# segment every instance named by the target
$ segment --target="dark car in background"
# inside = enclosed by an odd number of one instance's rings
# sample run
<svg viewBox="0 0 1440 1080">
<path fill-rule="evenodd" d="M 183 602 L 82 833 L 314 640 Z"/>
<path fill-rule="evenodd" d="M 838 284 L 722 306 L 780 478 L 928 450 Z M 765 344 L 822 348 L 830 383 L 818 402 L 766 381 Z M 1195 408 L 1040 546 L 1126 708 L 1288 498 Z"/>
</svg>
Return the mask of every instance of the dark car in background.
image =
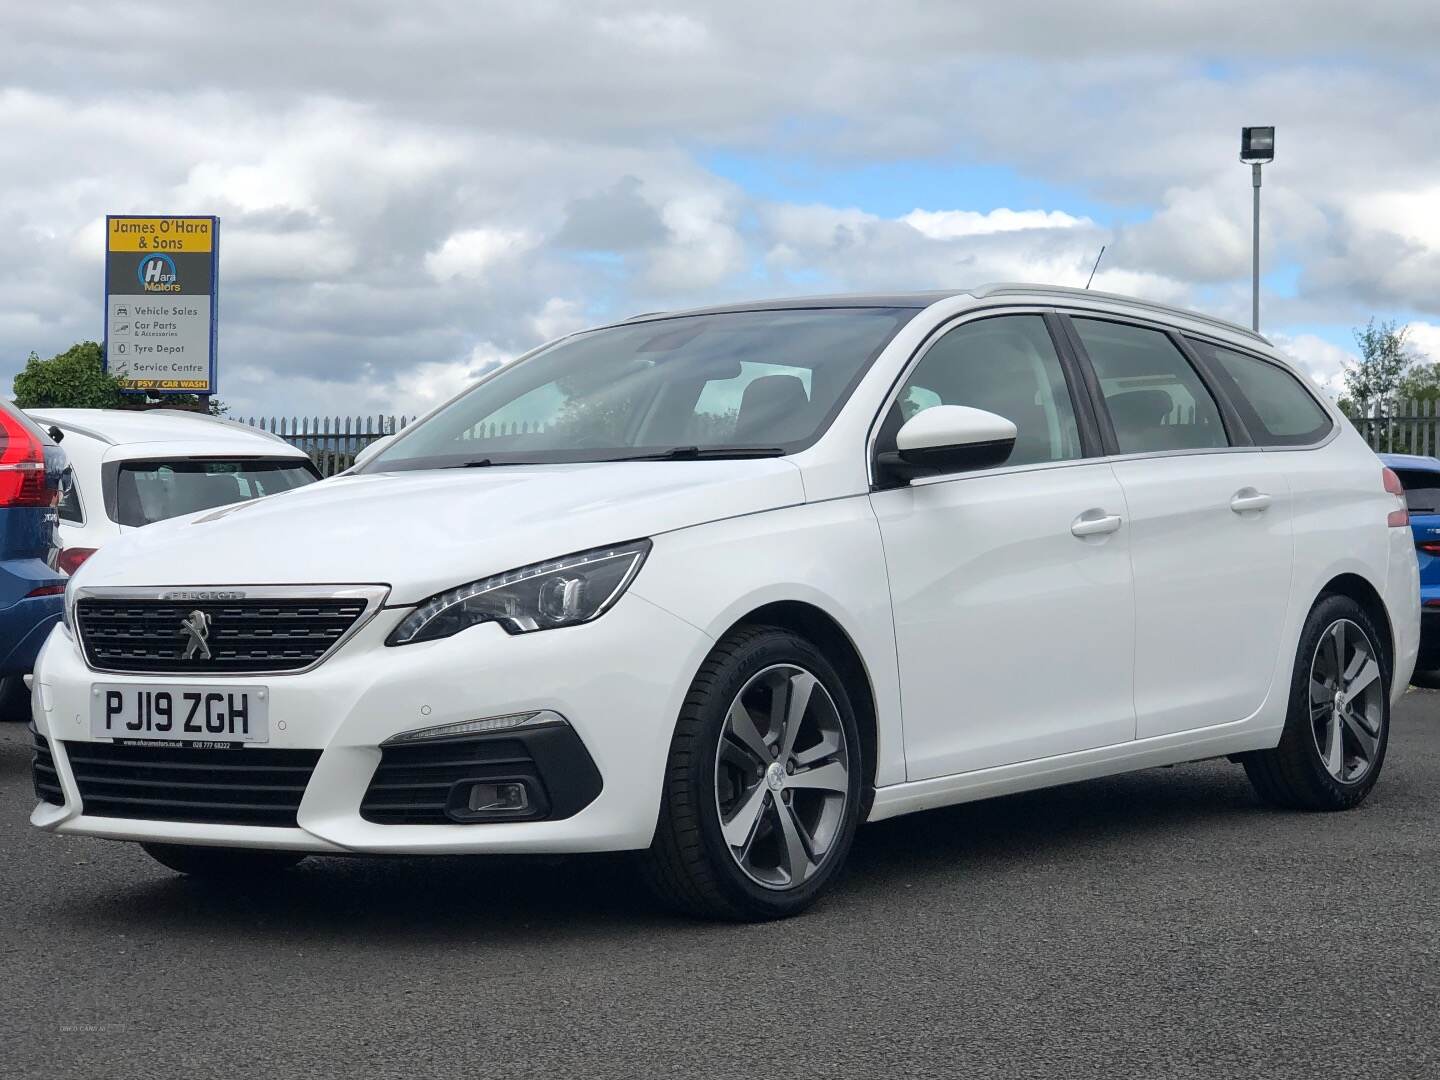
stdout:
<svg viewBox="0 0 1440 1080">
<path fill-rule="evenodd" d="M 1427 456 L 1396 454 L 1380 454 L 1381 461 L 1396 473 L 1404 488 L 1420 573 L 1422 625 L 1419 656 L 1411 682 L 1418 686 L 1440 688 L 1440 459 Z"/>
<path fill-rule="evenodd" d="M 66 454 L 46 432 L 8 402 L 0 401 L 0 719 L 21 719 L 28 714 L 24 675 L 31 671 L 38 650 L 61 615 L 66 576 L 56 568 L 59 547 L 57 505 L 67 464 Z"/>
</svg>

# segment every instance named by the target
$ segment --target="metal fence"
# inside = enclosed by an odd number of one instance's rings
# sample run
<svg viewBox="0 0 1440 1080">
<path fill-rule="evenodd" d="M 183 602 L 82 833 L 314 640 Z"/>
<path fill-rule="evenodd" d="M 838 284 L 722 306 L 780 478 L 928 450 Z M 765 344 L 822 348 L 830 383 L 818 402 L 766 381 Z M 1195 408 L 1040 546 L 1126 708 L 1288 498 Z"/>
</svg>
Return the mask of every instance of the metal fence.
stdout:
<svg viewBox="0 0 1440 1080">
<path fill-rule="evenodd" d="M 1440 402 L 1432 401 L 1393 402 L 1389 408 L 1377 404 L 1370 416 L 1352 416 L 1352 422 L 1373 449 L 1379 452 L 1404 453 L 1435 456 L 1440 448 Z"/>
<path fill-rule="evenodd" d="M 398 432 L 414 420 L 415 416 L 393 415 L 351 417 L 234 417 L 236 421 L 277 435 L 309 454 L 323 475 L 330 476 L 349 468 L 358 452 L 376 439 Z"/>
</svg>

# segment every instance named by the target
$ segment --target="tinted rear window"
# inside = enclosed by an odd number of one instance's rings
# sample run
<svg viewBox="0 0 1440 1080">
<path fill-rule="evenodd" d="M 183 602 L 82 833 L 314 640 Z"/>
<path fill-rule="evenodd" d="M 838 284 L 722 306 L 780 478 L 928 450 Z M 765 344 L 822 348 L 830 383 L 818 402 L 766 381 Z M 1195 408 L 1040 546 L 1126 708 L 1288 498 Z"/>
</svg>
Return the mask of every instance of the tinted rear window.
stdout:
<svg viewBox="0 0 1440 1080">
<path fill-rule="evenodd" d="M 106 503 L 114 520 L 123 525 L 140 526 L 182 515 L 254 499 L 307 485 L 318 478 L 310 463 L 293 459 L 275 460 L 185 460 L 121 462 L 118 469 L 106 470 Z"/>
<path fill-rule="evenodd" d="M 1305 445 L 1319 441 L 1332 427 L 1330 417 L 1295 376 L 1277 364 L 1200 340 L 1190 339 L 1191 345 L 1216 367 L 1222 377 L 1229 380 L 1232 397 L 1256 443 L 1260 445 Z"/>
<path fill-rule="evenodd" d="M 1440 472 L 1432 472 L 1421 470 L 1395 469 L 1405 491 L 1408 509 L 1414 514 L 1433 514 L 1440 513 Z"/>
</svg>

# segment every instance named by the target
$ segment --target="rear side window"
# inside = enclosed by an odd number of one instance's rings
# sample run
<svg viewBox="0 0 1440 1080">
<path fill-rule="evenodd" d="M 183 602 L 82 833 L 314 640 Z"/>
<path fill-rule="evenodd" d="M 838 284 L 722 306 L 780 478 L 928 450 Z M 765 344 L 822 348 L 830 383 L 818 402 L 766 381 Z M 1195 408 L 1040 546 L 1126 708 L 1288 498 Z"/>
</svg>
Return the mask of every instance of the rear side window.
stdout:
<svg viewBox="0 0 1440 1080">
<path fill-rule="evenodd" d="M 172 461 L 149 460 L 121 462 L 117 468 L 107 468 L 104 482 L 107 507 L 116 523 L 129 526 L 141 526 L 177 516 L 254 499 L 307 485 L 319 478 L 307 462 L 293 460 L 203 460 L 185 459 Z"/>
<path fill-rule="evenodd" d="M 1408 469 L 1395 469 L 1405 491 L 1408 509 L 1412 513 L 1430 515 L 1440 513 L 1440 472 Z"/>
<path fill-rule="evenodd" d="M 1076 317 L 1072 322 L 1096 373 L 1121 454 L 1226 447 L 1229 443 L 1216 402 L 1192 366 L 1166 334 L 1133 325 Z"/>
<path fill-rule="evenodd" d="M 1190 339 L 1190 344 L 1229 380 L 1234 391 L 1235 403 L 1259 445 L 1306 445 L 1317 441 L 1330 431 L 1332 423 L 1327 413 L 1295 377 L 1278 365 L 1207 342 Z"/>
<path fill-rule="evenodd" d="M 83 525 L 85 520 L 76 480 L 72 469 L 67 469 L 61 480 L 60 493 L 57 508 L 60 520 L 70 523 Z"/>
</svg>

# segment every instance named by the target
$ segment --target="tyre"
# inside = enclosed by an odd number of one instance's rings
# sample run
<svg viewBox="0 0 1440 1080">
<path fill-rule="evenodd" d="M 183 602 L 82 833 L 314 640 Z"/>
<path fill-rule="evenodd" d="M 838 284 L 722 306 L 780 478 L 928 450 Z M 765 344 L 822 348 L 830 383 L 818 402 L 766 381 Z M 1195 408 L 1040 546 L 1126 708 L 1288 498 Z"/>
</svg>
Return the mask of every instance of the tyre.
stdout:
<svg viewBox="0 0 1440 1080">
<path fill-rule="evenodd" d="M 0 722 L 9 721 L 30 721 L 30 694 L 24 683 L 24 677 L 18 674 L 0 677 Z"/>
<path fill-rule="evenodd" d="M 143 850 L 161 864 L 182 874 L 202 879 L 231 881 L 262 879 L 290 869 L 306 857 L 304 852 L 273 851 L 160 843 L 141 843 Z"/>
<path fill-rule="evenodd" d="M 734 632 L 716 645 L 697 674 L 681 711 L 667 761 L 660 814 L 654 841 L 640 861 L 645 879 L 664 903 L 685 913 L 708 918 L 757 921 L 793 916 L 812 904 L 838 874 L 847 858 L 858 820 L 864 783 L 861 746 L 850 696 L 835 669 L 811 642 L 785 629 L 756 626 Z"/>
<path fill-rule="evenodd" d="M 1294 668 L 1286 723 L 1277 748 L 1249 753 L 1243 758 L 1246 772 L 1260 797 L 1274 806 L 1315 811 L 1333 811 L 1354 808 L 1364 800 L 1380 775 L 1388 742 L 1390 713 L 1389 691 L 1390 673 L 1377 628 L 1361 606 L 1346 596 L 1326 596 L 1313 607 L 1302 632 Z"/>
</svg>

